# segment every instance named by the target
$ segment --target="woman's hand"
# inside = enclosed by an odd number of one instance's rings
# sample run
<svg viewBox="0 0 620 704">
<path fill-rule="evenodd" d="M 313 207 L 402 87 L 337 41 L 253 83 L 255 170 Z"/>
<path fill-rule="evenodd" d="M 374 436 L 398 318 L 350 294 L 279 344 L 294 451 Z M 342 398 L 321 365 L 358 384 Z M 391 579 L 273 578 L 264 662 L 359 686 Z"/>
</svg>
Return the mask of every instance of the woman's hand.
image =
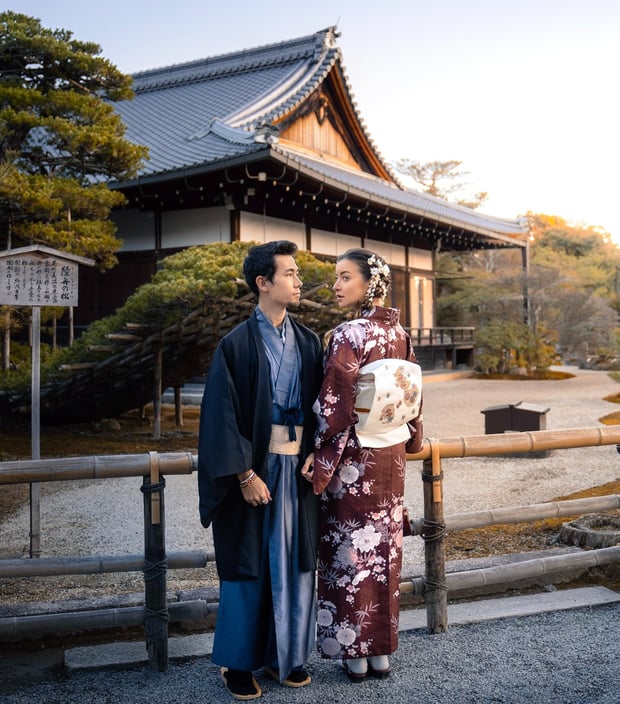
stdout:
<svg viewBox="0 0 620 704">
<path fill-rule="evenodd" d="M 313 480 L 313 474 L 314 470 L 313 466 L 314 460 L 314 453 L 310 453 L 307 457 L 304 463 L 301 468 L 301 474 L 307 481 L 312 482 Z"/>
</svg>

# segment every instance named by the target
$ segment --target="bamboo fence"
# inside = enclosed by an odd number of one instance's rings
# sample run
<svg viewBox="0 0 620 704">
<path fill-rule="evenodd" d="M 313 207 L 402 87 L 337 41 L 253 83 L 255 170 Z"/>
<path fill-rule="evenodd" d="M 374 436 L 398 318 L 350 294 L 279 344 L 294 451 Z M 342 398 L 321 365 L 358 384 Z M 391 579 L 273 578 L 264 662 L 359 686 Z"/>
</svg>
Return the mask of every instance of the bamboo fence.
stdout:
<svg viewBox="0 0 620 704">
<path fill-rule="evenodd" d="M 200 599 L 174 604 L 166 602 L 166 573 L 168 569 L 203 567 L 215 557 L 213 552 L 191 551 L 165 555 L 164 475 L 191 474 L 197 468 L 197 457 L 189 453 L 151 453 L 135 455 L 98 456 L 0 462 L 0 486 L 6 484 L 143 476 L 145 549 L 144 555 L 70 557 L 23 560 L 0 560 L 0 578 L 143 571 L 145 578 L 144 606 L 63 613 L 0 617 L 0 641 L 86 630 L 143 625 L 150 666 L 161 671 L 168 667 L 168 621 L 198 620 L 217 612 L 217 605 Z M 411 519 L 412 534 L 421 536 L 425 543 L 425 576 L 402 582 L 401 593 L 423 596 L 426 604 L 428 631 L 435 634 L 447 630 L 447 592 L 505 584 L 512 585 L 520 580 L 590 568 L 620 561 L 620 546 L 538 558 L 500 566 L 445 574 L 445 531 L 574 515 L 582 511 L 602 511 L 620 508 L 620 496 L 614 495 L 569 501 L 510 507 L 443 516 L 441 459 L 539 451 L 620 444 L 620 426 L 610 426 L 437 439 L 426 439 L 422 450 L 407 459 L 423 461 L 424 517 Z"/>
</svg>

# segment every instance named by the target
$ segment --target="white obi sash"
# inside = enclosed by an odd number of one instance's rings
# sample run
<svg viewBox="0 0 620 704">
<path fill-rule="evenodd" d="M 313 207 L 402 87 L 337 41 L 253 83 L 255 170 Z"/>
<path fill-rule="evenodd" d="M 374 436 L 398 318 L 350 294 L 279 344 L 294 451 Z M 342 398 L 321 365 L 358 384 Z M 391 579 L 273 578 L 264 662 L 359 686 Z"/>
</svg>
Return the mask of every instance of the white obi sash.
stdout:
<svg viewBox="0 0 620 704">
<path fill-rule="evenodd" d="M 407 441 L 410 437 L 410 431 L 407 423 L 419 416 L 422 394 L 422 373 L 419 365 L 402 359 L 381 359 L 361 367 L 357 386 L 355 411 L 359 418 L 354 429 L 362 447 L 386 447 Z"/>
<path fill-rule="evenodd" d="M 299 455 L 301 450 L 301 446 L 303 435 L 304 426 L 295 426 L 296 435 L 296 439 L 291 441 L 289 433 L 289 427 L 284 425 L 277 425 L 275 424 L 271 426 L 271 435 L 269 447 L 269 452 L 284 455 Z"/>
</svg>

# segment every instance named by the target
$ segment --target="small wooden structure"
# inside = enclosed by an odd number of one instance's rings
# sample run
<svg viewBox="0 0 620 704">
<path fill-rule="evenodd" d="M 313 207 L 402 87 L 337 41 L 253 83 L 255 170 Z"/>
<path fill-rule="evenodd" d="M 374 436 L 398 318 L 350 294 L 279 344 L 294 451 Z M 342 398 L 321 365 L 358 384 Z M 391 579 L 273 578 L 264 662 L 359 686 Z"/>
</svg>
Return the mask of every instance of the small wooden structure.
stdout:
<svg viewBox="0 0 620 704">
<path fill-rule="evenodd" d="M 78 275 L 79 265 L 94 266 L 93 260 L 40 245 L 33 245 L 0 252 L 0 305 L 32 306 L 32 351 L 31 416 L 32 459 L 40 459 L 40 310 L 42 306 L 52 306 L 73 307 L 78 305 Z M 32 483 L 30 488 L 31 527 L 30 536 L 30 557 L 40 556 L 40 488 L 38 483 Z"/>
</svg>

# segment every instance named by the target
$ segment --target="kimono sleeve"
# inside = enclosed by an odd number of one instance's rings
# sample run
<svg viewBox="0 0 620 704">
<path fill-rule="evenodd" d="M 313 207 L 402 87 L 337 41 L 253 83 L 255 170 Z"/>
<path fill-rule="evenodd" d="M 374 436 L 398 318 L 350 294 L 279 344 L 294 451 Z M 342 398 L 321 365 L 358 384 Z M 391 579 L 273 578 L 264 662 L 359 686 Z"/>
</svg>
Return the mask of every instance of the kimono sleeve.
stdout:
<svg viewBox="0 0 620 704">
<path fill-rule="evenodd" d="M 201 521 L 205 528 L 211 522 L 214 511 L 231 486 L 231 482 L 236 483 L 236 474 L 247 470 L 253 466 L 252 443 L 242 432 L 240 407 L 237 387 L 223 351 L 221 344 L 214 354 L 205 386 L 201 407 L 198 447 L 198 475 L 199 505 Z"/>
</svg>

